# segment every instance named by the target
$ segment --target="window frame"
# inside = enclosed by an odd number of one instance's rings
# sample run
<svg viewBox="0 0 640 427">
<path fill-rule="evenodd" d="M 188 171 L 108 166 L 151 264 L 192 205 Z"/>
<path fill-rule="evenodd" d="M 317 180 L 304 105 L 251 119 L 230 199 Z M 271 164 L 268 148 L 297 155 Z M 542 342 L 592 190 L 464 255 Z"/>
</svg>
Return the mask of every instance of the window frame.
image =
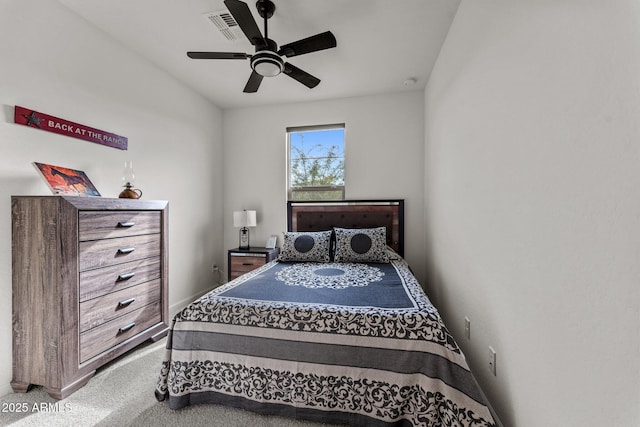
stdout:
<svg viewBox="0 0 640 427">
<path fill-rule="evenodd" d="M 316 199 L 312 201 L 333 200 L 345 200 L 346 184 L 346 128 L 345 123 L 335 123 L 333 124 L 298 126 L 286 127 L 286 189 L 288 201 L 299 201 L 291 198 L 295 191 L 306 192 L 338 191 L 341 195 L 341 199 L 328 199 L 324 198 Z M 291 134 L 299 132 L 307 132 L 329 130 L 335 130 L 342 129 L 344 134 L 342 142 L 343 146 L 343 154 L 342 158 L 343 164 L 343 185 L 321 186 L 295 187 L 295 190 L 291 185 Z"/>
</svg>

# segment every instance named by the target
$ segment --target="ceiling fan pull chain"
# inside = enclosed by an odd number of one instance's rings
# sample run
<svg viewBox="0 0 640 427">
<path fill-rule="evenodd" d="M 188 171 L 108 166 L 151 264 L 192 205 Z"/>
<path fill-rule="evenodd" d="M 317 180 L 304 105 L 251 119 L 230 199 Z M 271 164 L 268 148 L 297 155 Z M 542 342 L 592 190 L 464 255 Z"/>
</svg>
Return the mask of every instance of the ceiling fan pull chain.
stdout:
<svg viewBox="0 0 640 427">
<path fill-rule="evenodd" d="M 265 11 L 263 19 L 264 21 L 264 32 L 265 44 L 267 44 L 266 40 L 268 39 L 268 27 L 267 23 L 268 19 L 268 15 Z"/>
</svg>

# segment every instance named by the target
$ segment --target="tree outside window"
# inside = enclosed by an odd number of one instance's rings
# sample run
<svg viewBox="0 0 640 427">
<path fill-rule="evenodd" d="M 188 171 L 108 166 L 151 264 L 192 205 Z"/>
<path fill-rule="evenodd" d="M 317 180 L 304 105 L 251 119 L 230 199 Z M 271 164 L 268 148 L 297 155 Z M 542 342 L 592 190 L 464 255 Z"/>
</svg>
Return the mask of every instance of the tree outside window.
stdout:
<svg viewBox="0 0 640 427">
<path fill-rule="evenodd" d="M 289 158 L 288 190 L 289 200 L 295 201 L 306 200 L 344 200 L 344 125 L 331 125 L 300 128 L 289 128 L 287 132 L 288 136 Z"/>
</svg>

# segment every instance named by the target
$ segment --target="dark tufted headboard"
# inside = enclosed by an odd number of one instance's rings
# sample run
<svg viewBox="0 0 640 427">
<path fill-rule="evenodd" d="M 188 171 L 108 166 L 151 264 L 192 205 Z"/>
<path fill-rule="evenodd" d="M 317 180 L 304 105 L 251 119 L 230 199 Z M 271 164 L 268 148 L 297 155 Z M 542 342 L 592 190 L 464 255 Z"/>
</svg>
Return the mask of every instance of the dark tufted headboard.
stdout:
<svg viewBox="0 0 640 427">
<path fill-rule="evenodd" d="M 321 231 L 330 230 L 335 227 L 348 228 L 370 228 L 384 226 L 387 230 L 387 244 L 396 251 L 399 255 L 404 256 L 404 200 L 377 200 L 373 201 L 338 201 L 316 202 L 288 202 L 287 209 L 288 231 Z"/>
</svg>

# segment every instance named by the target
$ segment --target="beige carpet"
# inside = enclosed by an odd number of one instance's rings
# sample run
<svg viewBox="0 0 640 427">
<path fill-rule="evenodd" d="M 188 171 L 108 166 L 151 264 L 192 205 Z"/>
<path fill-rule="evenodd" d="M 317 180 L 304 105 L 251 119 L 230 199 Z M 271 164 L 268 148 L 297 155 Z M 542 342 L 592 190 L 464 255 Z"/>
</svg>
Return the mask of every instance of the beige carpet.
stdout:
<svg viewBox="0 0 640 427">
<path fill-rule="evenodd" d="M 157 402 L 154 396 L 154 391 L 163 353 L 165 339 L 160 342 L 144 345 L 100 369 L 87 385 L 67 398 L 59 401 L 51 398 L 39 386 L 25 394 L 10 394 L 0 397 L 0 425 L 21 427 L 116 426 L 217 426 L 232 427 L 236 426 L 269 427 L 316 427 L 329 425 L 272 416 L 264 416 L 241 410 L 214 405 L 200 405 L 189 407 L 176 411 L 169 409 L 166 403 Z"/>
</svg>

